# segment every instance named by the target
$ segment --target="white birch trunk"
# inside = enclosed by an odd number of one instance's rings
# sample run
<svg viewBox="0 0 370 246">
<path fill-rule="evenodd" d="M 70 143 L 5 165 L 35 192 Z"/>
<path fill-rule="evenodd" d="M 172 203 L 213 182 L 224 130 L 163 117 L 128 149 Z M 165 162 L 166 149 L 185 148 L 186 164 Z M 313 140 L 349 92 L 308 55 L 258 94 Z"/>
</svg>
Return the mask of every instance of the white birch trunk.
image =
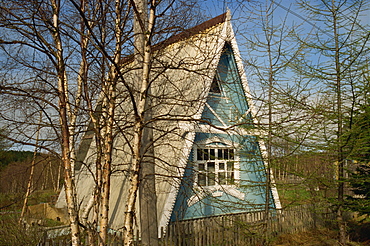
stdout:
<svg viewBox="0 0 370 246">
<path fill-rule="evenodd" d="M 61 128 L 62 159 L 64 166 L 64 176 L 66 200 L 70 223 L 72 245 L 75 246 L 80 245 L 80 234 L 78 212 L 76 201 L 76 193 L 74 181 L 74 161 L 71 157 L 71 139 L 69 125 L 68 112 L 71 112 L 68 100 L 68 82 L 66 77 L 66 73 L 63 54 L 63 47 L 59 31 L 59 24 L 60 0 L 51 0 L 53 12 L 53 27 L 52 34 L 56 49 L 56 50 L 58 81 L 59 112 Z"/>
<path fill-rule="evenodd" d="M 107 91 L 103 94 L 108 96 L 104 100 L 106 111 L 102 113 L 105 115 L 106 123 L 103 135 L 103 141 L 104 161 L 102 168 L 101 212 L 99 227 L 100 229 L 99 234 L 101 242 L 100 243 L 101 246 L 106 245 L 107 241 L 107 237 L 109 217 L 110 184 L 111 182 L 112 156 L 114 137 L 114 123 L 116 100 L 116 89 L 119 71 L 117 70 L 120 63 L 122 49 L 121 16 L 121 0 L 115 0 L 115 12 L 116 16 L 115 23 L 115 38 L 116 44 L 113 62 L 109 70 L 108 79 L 103 87 Z"/>
<path fill-rule="evenodd" d="M 126 207 L 124 223 L 124 245 L 133 245 L 135 211 L 135 207 L 138 195 L 139 187 L 140 173 L 142 169 L 143 159 L 143 138 L 146 116 L 145 116 L 147 104 L 149 103 L 148 98 L 150 76 L 151 52 L 151 41 L 155 18 L 155 9 L 156 5 L 155 0 L 151 2 L 150 12 L 148 22 L 147 19 L 146 6 L 145 2 L 140 1 L 132 2 L 135 12 L 135 35 L 139 37 L 135 41 L 136 54 L 135 58 L 136 65 L 141 69 L 141 73 L 139 76 L 139 84 L 141 85 L 136 106 L 134 131 L 133 152 L 133 158 L 130 181 L 131 181 L 129 191 Z M 153 241 L 153 245 L 157 245 L 157 241 Z M 155 217 L 155 223 L 158 221 Z M 153 208 L 155 212 L 157 209 Z M 146 146 L 149 143 L 145 143 Z"/>
</svg>

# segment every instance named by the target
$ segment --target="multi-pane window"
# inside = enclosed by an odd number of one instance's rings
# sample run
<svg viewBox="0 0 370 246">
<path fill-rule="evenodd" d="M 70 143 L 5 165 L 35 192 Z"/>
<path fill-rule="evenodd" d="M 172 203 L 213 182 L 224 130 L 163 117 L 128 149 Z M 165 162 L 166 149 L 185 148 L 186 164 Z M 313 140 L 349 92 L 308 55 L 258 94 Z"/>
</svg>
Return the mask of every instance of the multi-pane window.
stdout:
<svg viewBox="0 0 370 246">
<path fill-rule="evenodd" d="M 226 148 L 198 148 L 196 152 L 196 156 L 195 160 L 197 165 L 197 179 L 198 185 L 203 186 L 226 185 L 233 185 L 235 182 L 235 177 L 236 165 L 234 149 Z"/>
</svg>

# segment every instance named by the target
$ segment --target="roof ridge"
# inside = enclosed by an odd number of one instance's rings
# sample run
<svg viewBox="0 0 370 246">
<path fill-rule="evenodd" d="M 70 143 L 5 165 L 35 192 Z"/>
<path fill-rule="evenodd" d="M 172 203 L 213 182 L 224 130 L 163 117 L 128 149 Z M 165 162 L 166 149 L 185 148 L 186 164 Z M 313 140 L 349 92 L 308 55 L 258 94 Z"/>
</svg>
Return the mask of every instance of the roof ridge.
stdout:
<svg viewBox="0 0 370 246">
<path fill-rule="evenodd" d="M 152 51 L 157 51 L 172 44 L 188 38 L 201 32 L 211 27 L 224 22 L 227 21 L 228 12 L 226 12 L 222 14 L 204 22 L 193 27 L 185 30 L 166 39 L 156 44 L 152 45 Z M 134 55 L 132 54 L 128 56 L 127 56 L 122 59 L 122 63 L 132 62 Z"/>
<path fill-rule="evenodd" d="M 153 50 L 157 50 L 170 45 L 184 39 L 186 39 L 203 31 L 211 27 L 221 23 L 225 22 L 227 18 L 227 12 L 226 12 L 222 14 L 202 23 L 195 26 L 191 28 L 185 30 L 179 33 L 172 36 L 165 40 L 158 43 L 153 46 Z"/>
</svg>

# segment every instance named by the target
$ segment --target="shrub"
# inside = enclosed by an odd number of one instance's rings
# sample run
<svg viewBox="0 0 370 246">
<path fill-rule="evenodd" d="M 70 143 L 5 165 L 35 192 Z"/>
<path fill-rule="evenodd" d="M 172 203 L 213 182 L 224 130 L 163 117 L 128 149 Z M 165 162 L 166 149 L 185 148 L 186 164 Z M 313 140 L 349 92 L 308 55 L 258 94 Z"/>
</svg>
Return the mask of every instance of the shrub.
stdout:
<svg viewBox="0 0 370 246">
<path fill-rule="evenodd" d="M 41 241 L 43 234 L 41 229 L 37 227 L 27 227 L 18 223 L 18 216 L 13 213 L 6 214 L 0 215 L 0 245 L 17 245 L 21 246 L 36 245 Z"/>
</svg>

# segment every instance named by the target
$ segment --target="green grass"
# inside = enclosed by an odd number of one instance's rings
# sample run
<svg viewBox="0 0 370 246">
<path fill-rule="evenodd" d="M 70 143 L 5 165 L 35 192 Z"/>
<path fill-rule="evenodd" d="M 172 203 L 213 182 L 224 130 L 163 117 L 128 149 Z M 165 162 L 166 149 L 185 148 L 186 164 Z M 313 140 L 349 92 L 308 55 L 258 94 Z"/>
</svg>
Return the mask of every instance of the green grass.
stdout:
<svg viewBox="0 0 370 246">
<path fill-rule="evenodd" d="M 15 193 L 17 194 L 0 193 L 0 208 L 2 212 L 7 211 L 20 211 L 20 210 L 22 206 L 23 198 L 22 194 Z"/>
<path fill-rule="evenodd" d="M 1 211 L 20 211 L 22 208 L 24 196 L 24 194 L 20 193 L 0 193 L 0 207 Z M 36 191 L 30 196 L 28 201 L 28 205 L 34 205 L 42 203 L 51 203 L 53 198 L 58 194 L 55 191 L 51 190 L 39 190 L 41 191 Z"/>
<path fill-rule="evenodd" d="M 65 225 L 65 224 L 60 221 L 58 221 L 51 219 L 43 219 L 43 226 L 48 227 L 53 227 Z"/>
<path fill-rule="evenodd" d="M 34 205 L 42 203 L 51 203 L 52 201 L 52 197 L 57 195 L 57 193 L 53 190 L 38 190 L 40 191 L 36 191 L 32 194 L 31 195 L 29 199 L 29 204 L 27 205 Z"/>
<path fill-rule="evenodd" d="M 299 205 L 315 202 L 321 201 L 325 196 L 325 195 L 324 191 L 320 190 L 314 190 L 310 189 L 305 185 L 303 183 L 291 184 L 281 183 L 277 185 L 280 200 L 283 206 L 283 207 Z"/>
</svg>

